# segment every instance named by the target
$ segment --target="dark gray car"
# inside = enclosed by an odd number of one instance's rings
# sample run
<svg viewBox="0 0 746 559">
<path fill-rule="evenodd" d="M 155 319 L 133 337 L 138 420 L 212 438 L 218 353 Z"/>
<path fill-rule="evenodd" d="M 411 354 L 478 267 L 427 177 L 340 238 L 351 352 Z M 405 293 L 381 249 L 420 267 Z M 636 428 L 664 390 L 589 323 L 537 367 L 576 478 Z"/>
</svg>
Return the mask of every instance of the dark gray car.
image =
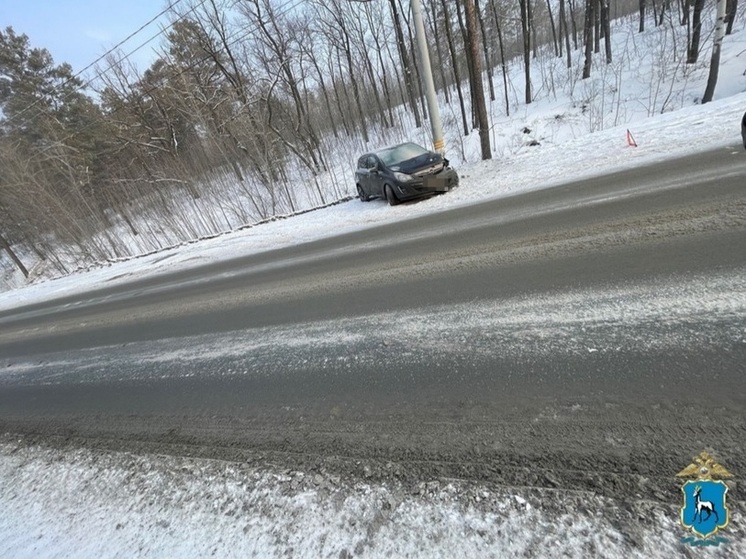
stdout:
<svg viewBox="0 0 746 559">
<path fill-rule="evenodd" d="M 457 172 L 451 168 L 448 161 L 436 152 L 428 150 L 416 144 L 408 142 L 365 154 L 359 158 L 355 175 L 358 196 L 363 202 L 375 198 L 386 198 L 390 205 L 395 205 L 402 201 L 419 198 L 448 191 L 459 185 L 459 178 Z"/>
<path fill-rule="evenodd" d="M 741 132 L 744 145 L 744 148 L 746 148 L 746 113 L 744 113 L 741 123 Z"/>
</svg>

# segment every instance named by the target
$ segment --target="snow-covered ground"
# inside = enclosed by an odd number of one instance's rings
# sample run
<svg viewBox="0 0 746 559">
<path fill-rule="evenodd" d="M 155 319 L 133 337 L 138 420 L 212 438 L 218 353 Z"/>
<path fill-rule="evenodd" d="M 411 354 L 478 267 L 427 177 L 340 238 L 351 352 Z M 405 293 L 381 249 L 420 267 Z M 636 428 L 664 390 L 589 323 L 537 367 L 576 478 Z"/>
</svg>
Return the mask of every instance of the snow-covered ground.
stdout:
<svg viewBox="0 0 746 559">
<path fill-rule="evenodd" d="M 409 490 L 395 483 L 383 486 L 361 482 L 351 484 L 333 476 L 289 471 L 269 472 L 234 463 L 163 456 L 141 456 L 124 453 L 101 454 L 85 450 L 66 452 L 22 444 L 7 437 L 0 442 L 0 505 L 0 558 L 33 559 L 57 557 L 114 558 L 258 557 L 262 558 L 441 557 L 533 557 L 538 558 L 579 557 L 632 558 L 685 556 L 675 503 L 668 507 L 643 502 L 635 515 L 592 493 L 515 488 L 486 488 L 456 480 L 432 480 Z M 697 557 L 744 557 L 746 542 L 729 541 L 719 547 L 699 547 Z"/>
<path fill-rule="evenodd" d="M 650 504 L 642 527 L 625 531 L 629 517 L 601 498 L 590 494 L 562 495 L 523 488 L 483 488 L 458 481 L 434 480 L 411 492 L 395 484 L 351 483 L 325 474 L 257 470 L 233 463 L 162 456 L 142 456 L 33 446 L 5 435 L 0 441 L 0 558 L 96 557 L 515 557 L 671 557 L 684 555 L 675 502 L 668 508 Z M 661 107 L 660 99 L 641 106 L 642 93 L 629 103 L 611 104 L 606 112 L 593 103 L 588 111 L 567 112 L 581 100 L 603 97 L 598 91 L 577 91 L 574 99 L 549 96 L 509 118 L 496 119 L 492 134 L 496 147 L 494 161 L 460 164 L 461 186 L 455 191 L 433 199 L 392 208 L 381 202 L 350 201 L 136 258 L 1 292 L 0 310 L 147 277 L 432 213 L 711 149 L 740 146 L 740 120 L 746 108 L 745 32 L 727 38 L 716 101 L 706 105 L 686 104 L 693 91 L 703 91 L 702 71 L 674 107 Z M 746 557 L 746 541 L 730 541 L 727 545 L 690 550 L 695 556 Z M 531 147 L 515 132 L 524 129 L 542 145 Z M 638 67 L 638 76 L 654 74 L 652 64 Z M 462 146 L 466 153 L 475 145 L 474 134 Z M 449 148 L 459 151 L 459 141 L 449 138 Z M 627 145 L 628 128 L 638 147 Z"/>
</svg>

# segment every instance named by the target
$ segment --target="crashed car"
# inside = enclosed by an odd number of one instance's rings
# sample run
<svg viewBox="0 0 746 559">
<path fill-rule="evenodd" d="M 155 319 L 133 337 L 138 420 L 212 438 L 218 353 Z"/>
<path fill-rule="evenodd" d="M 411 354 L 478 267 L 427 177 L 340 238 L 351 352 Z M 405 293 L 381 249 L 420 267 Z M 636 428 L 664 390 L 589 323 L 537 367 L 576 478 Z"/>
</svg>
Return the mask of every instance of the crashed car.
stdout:
<svg viewBox="0 0 746 559">
<path fill-rule="evenodd" d="M 407 142 L 362 155 L 358 161 L 355 177 L 358 196 L 363 201 L 368 201 L 374 198 L 385 198 L 392 206 L 404 201 L 420 198 L 448 191 L 458 186 L 459 180 L 458 174 L 450 165 L 448 160 L 438 153 L 424 148 L 414 143 Z"/>
</svg>

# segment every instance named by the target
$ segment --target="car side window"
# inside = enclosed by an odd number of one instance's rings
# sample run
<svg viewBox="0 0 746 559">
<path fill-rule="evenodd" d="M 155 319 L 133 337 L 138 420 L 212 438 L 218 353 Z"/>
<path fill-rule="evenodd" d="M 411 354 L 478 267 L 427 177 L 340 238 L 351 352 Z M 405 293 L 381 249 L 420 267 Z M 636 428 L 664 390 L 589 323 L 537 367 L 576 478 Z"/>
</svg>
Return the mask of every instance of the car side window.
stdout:
<svg viewBox="0 0 746 559">
<path fill-rule="evenodd" d="M 364 156 L 359 159 L 358 164 L 358 169 L 366 169 L 368 168 L 367 161 L 367 156 Z"/>
<path fill-rule="evenodd" d="M 368 169 L 372 169 L 377 166 L 378 163 L 376 157 L 372 155 L 370 155 L 369 157 L 368 155 L 366 167 Z"/>
</svg>

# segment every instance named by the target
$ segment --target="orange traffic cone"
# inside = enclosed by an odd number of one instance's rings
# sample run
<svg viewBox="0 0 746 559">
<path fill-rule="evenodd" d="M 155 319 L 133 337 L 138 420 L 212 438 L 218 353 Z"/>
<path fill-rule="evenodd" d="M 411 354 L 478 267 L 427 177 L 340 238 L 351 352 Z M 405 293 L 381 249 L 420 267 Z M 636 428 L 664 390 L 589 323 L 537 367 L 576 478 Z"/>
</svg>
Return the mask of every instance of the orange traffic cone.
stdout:
<svg viewBox="0 0 746 559">
<path fill-rule="evenodd" d="M 629 129 L 627 129 L 626 133 L 626 137 L 628 146 L 633 147 L 638 147 L 638 146 L 633 137 Z"/>
</svg>

